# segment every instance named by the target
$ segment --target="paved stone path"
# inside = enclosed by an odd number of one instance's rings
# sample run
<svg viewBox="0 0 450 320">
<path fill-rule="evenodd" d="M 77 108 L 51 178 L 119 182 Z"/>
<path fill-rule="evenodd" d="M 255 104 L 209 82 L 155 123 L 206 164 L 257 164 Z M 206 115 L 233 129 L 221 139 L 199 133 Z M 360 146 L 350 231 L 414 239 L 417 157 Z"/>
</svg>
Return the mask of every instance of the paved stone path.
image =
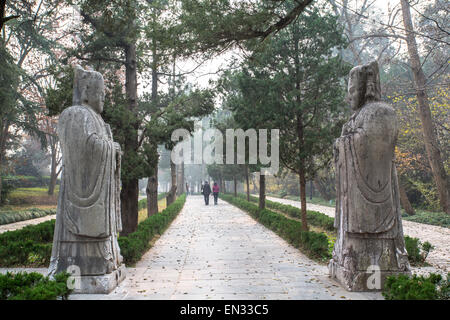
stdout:
<svg viewBox="0 0 450 320">
<path fill-rule="evenodd" d="M 110 295 L 72 295 L 70 299 L 255 299 L 382 299 L 381 293 L 350 293 L 339 286 L 328 277 L 326 266 L 315 263 L 275 234 L 254 220 L 243 211 L 220 200 L 218 205 L 205 206 L 201 196 L 189 196 L 183 209 L 167 230 L 135 267 L 127 269 L 127 278 Z"/>
<path fill-rule="evenodd" d="M 33 225 L 41 223 L 52 219 L 56 219 L 56 215 L 47 215 L 49 216 L 39 217 L 41 218 L 31 219 L 27 220 L 13 223 L 4 225 L 0 225 L 0 234 L 7 231 L 12 231 L 20 229 L 28 225 Z"/>
<path fill-rule="evenodd" d="M 443 273 L 450 272 L 450 229 L 442 227 L 403 220 L 402 221 L 404 234 L 412 237 L 419 238 L 422 242 L 429 241 L 435 248 L 429 254 L 426 260 L 427 262 L 437 269 L 442 271 Z M 334 217 L 335 213 L 334 207 L 329 207 L 320 205 L 308 204 L 307 205 L 307 209 L 321 212 L 329 216 Z M 268 200 L 275 201 L 280 203 L 287 204 L 300 208 L 301 204 L 300 201 L 297 201 L 272 197 L 267 197 Z M 431 270 L 433 269 L 425 268 L 425 270 Z M 422 268 L 418 268 L 419 271 Z"/>
</svg>

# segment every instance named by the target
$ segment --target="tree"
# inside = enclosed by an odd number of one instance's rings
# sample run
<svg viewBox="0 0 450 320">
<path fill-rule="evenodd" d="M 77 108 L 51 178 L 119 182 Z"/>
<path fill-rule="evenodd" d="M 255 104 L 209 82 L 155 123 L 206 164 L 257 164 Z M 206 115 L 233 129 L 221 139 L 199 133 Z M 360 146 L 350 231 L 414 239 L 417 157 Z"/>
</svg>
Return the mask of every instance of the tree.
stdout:
<svg viewBox="0 0 450 320">
<path fill-rule="evenodd" d="M 407 42 L 410 65 L 413 73 L 416 93 L 419 107 L 419 112 L 423 130 L 423 135 L 428 158 L 437 188 L 439 196 L 441 208 L 445 213 L 450 214 L 449 189 L 450 185 L 448 179 L 443 163 L 440 150 L 438 147 L 437 139 L 432 119 L 426 87 L 426 78 L 422 68 L 416 42 L 411 18 L 409 1 L 405 0 L 401 0 L 404 26 L 406 30 Z"/>
<path fill-rule="evenodd" d="M 0 31 L 2 30 L 4 23 L 6 23 L 8 21 L 19 17 L 19 15 L 7 16 L 6 15 L 6 0 L 0 0 Z"/>
<path fill-rule="evenodd" d="M 267 128 L 280 128 L 280 160 L 285 167 L 298 174 L 300 187 L 300 198 L 302 205 L 302 227 L 307 230 L 306 211 L 306 179 L 308 175 L 313 178 L 316 171 L 328 164 L 331 158 L 330 147 L 334 138 L 338 135 L 343 121 L 344 93 L 342 82 L 343 77 L 348 74 L 349 68 L 339 57 L 333 54 L 334 50 L 342 47 L 345 43 L 335 17 L 326 14 L 321 15 L 317 8 L 312 8 L 303 18 L 281 31 L 267 43 L 264 51 L 254 53 L 251 60 L 247 62 L 237 82 L 245 102 L 234 107 L 235 119 L 243 119 L 257 123 L 263 123 Z"/>
<path fill-rule="evenodd" d="M 292 23 L 296 21 L 299 16 L 314 0 L 299 0 L 295 1 L 285 0 L 267 0 L 259 2 L 247 0 L 233 2 L 228 0 L 183 0 L 179 1 L 181 8 L 175 18 L 180 21 L 180 26 L 192 31 L 186 35 L 185 46 L 190 47 L 196 52 L 222 52 L 245 41 L 249 40 L 258 39 L 263 40 L 285 28 Z M 293 3 L 287 11 L 285 3 Z"/>
<path fill-rule="evenodd" d="M 50 178 L 48 190 L 48 195 L 53 195 L 56 185 L 58 176 L 62 169 L 61 163 L 62 159 L 61 151 L 59 141 L 56 130 L 57 130 L 57 122 L 56 118 L 48 116 L 43 116 L 41 120 L 41 131 L 45 133 L 48 147 L 49 147 L 50 151 L 51 166 L 50 171 Z"/>
<path fill-rule="evenodd" d="M 7 9 L 9 17 L 5 19 L 10 21 L 1 29 L 0 42 L 0 75 L 2 84 L 0 86 L 0 173 L 5 165 L 6 151 L 20 140 L 20 134 L 25 133 L 40 138 L 42 147 L 46 146 L 45 136 L 39 129 L 39 117 L 43 114 L 41 93 L 44 91 L 39 81 L 47 76 L 48 63 L 54 55 L 53 49 L 57 42 L 64 38 L 66 34 L 62 31 L 58 23 L 63 19 L 64 15 L 61 11 L 61 1 L 55 0 L 42 5 L 42 1 L 38 3 L 31 1 L 9 2 Z M 6 2 L 2 1 L 0 5 L 1 21 L 4 22 Z M 49 58 L 44 66 L 41 62 L 44 58 Z"/>
<path fill-rule="evenodd" d="M 130 0 L 117 2 L 113 1 L 78 0 L 71 3 L 78 6 L 80 15 L 83 20 L 79 34 L 82 45 L 71 52 L 79 59 L 95 64 L 97 70 L 110 73 L 117 83 L 112 83 L 113 101 L 111 105 L 105 104 L 105 120 L 112 125 L 112 129 L 115 139 L 120 143 L 123 153 L 121 179 L 122 183 L 121 196 L 122 234 L 126 235 L 136 230 L 138 221 L 138 197 L 139 193 L 138 180 L 139 176 L 142 172 L 142 164 L 139 160 L 138 151 L 138 132 L 139 128 L 138 111 L 137 79 L 138 65 L 137 41 L 142 35 L 141 23 L 147 7 L 137 1 Z M 120 83 L 123 79 L 120 70 L 124 66 L 124 78 L 125 96 L 122 95 Z M 118 99 L 122 104 L 115 103 Z"/>
<path fill-rule="evenodd" d="M 3 165 L 6 154 L 7 146 L 10 134 L 9 130 L 14 114 L 16 95 L 16 90 L 19 79 L 17 69 L 10 55 L 4 47 L 0 46 L 0 99 L 1 103 L 0 114 L 0 188 L 0 196 L 1 194 L 2 185 Z"/>
</svg>

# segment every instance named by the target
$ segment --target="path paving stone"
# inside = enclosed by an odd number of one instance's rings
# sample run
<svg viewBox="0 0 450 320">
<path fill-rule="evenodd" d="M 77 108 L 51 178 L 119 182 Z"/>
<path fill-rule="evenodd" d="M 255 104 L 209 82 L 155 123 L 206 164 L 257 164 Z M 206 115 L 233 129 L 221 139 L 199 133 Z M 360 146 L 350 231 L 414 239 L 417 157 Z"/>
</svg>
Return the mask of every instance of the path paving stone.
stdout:
<svg viewBox="0 0 450 320">
<path fill-rule="evenodd" d="M 221 200 L 217 206 L 211 205 L 205 206 L 201 196 L 188 196 L 185 206 L 176 219 L 150 250 L 142 258 L 134 268 L 127 268 L 127 277 L 110 295 L 72 295 L 71 299 L 240 299 L 382 299 L 381 293 L 349 293 L 328 277 L 327 267 L 311 260 L 271 231 L 255 221 L 248 214 Z"/>
<path fill-rule="evenodd" d="M 49 216 L 39 217 L 41 218 L 31 219 L 27 220 L 13 223 L 10 224 L 0 225 L 0 234 L 7 231 L 12 231 L 20 229 L 28 225 L 35 225 L 52 219 L 56 219 L 56 215 L 47 215 Z"/>
<path fill-rule="evenodd" d="M 426 261 L 435 268 L 414 268 L 417 273 L 438 272 L 444 274 L 450 271 L 450 229 L 443 227 L 419 223 L 410 221 L 402 220 L 404 234 L 413 237 L 418 238 L 423 242 L 428 241 L 435 247 L 429 254 Z M 311 204 L 307 203 L 307 209 L 321 212 L 329 216 L 334 217 L 335 213 L 335 209 L 333 207 Z M 267 197 L 268 200 L 290 205 L 300 208 L 301 204 L 300 201 L 297 201 L 272 197 Z"/>
</svg>

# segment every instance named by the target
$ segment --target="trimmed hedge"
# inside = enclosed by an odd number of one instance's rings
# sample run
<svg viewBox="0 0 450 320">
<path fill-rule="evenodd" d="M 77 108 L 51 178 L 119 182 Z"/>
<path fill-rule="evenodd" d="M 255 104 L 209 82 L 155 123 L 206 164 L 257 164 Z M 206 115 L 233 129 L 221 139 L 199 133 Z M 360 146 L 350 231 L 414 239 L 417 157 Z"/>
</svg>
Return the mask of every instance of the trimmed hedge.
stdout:
<svg viewBox="0 0 450 320">
<path fill-rule="evenodd" d="M 439 226 L 443 227 L 450 228 L 450 215 L 446 214 L 442 212 L 430 212 L 420 211 L 413 215 L 408 215 L 405 213 L 402 217 L 403 221 L 404 220 L 420 223 Z"/>
<path fill-rule="evenodd" d="M 3 176 L 2 179 L 7 184 L 12 186 L 16 188 L 20 188 L 41 187 L 47 187 L 50 183 L 50 177 L 48 176 L 43 176 L 39 177 L 33 176 L 22 176 L 18 175 L 20 176 Z M 56 183 L 59 184 L 60 180 L 59 178 Z"/>
<path fill-rule="evenodd" d="M 66 300 L 71 291 L 67 286 L 67 280 L 70 275 L 67 273 L 61 273 L 54 276 L 54 281 L 48 278 L 39 273 L 34 272 L 30 273 L 21 273 L 23 272 L 14 274 L 12 273 L 0 274 L 0 300 L 52 300 L 61 299 Z"/>
<path fill-rule="evenodd" d="M 232 204 L 249 213 L 254 218 L 262 224 L 276 233 L 291 244 L 297 248 L 302 248 L 311 258 L 318 258 L 326 260 L 330 258 L 328 238 L 324 233 L 319 233 L 311 231 L 301 231 L 302 225 L 300 221 L 293 220 L 286 217 L 281 214 L 266 209 L 260 210 L 258 206 L 239 197 L 235 197 L 231 195 L 223 194 L 219 197 Z"/>
<path fill-rule="evenodd" d="M 176 217 L 183 207 L 187 196 L 183 194 L 173 203 L 161 212 L 149 217 L 138 225 L 137 230 L 127 236 L 119 237 L 118 241 L 120 248 L 122 257 L 123 256 L 125 264 L 129 265 L 137 262 L 150 247 L 150 241 L 158 234 L 162 234 L 173 220 Z"/>
<path fill-rule="evenodd" d="M 0 225 L 8 224 L 42 217 L 49 215 L 53 215 L 56 214 L 56 209 L 45 209 L 31 208 L 26 210 L 20 211 L 4 211 L 0 212 Z"/>
<path fill-rule="evenodd" d="M 385 283 L 382 294 L 386 300 L 450 300 L 450 273 L 447 274 L 447 278 L 445 280 L 441 275 L 432 273 L 427 276 L 428 277 L 415 275 L 411 277 L 404 275 L 392 276 L 388 277 Z"/>
<path fill-rule="evenodd" d="M 48 266 L 50 261 L 53 236 L 55 224 L 55 220 L 51 220 L 35 225 L 27 226 L 19 230 L 10 231 L 0 234 L 0 266 L 5 267 L 26 266 L 35 267 Z"/>
<path fill-rule="evenodd" d="M 309 210 L 307 210 L 307 220 L 311 225 L 323 228 L 329 231 L 334 231 L 334 218 L 328 216 L 320 212 Z M 266 206 L 271 209 L 282 212 L 292 217 L 297 218 L 301 218 L 301 209 L 290 205 L 282 204 L 278 202 L 271 201 L 266 199 Z M 260 200 L 256 197 L 250 195 L 250 201 L 254 202 L 258 202 Z M 239 197 L 246 197 L 245 195 L 239 195 Z"/>
</svg>

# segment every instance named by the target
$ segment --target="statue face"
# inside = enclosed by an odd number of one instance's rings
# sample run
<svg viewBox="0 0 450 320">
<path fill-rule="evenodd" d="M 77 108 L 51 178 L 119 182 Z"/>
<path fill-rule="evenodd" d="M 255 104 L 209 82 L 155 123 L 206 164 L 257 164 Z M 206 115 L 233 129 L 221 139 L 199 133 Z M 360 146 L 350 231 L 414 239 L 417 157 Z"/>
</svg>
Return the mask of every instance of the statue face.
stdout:
<svg viewBox="0 0 450 320">
<path fill-rule="evenodd" d="M 360 68 L 356 67 L 351 70 L 349 79 L 348 88 L 348 97 L 352 110 L 356 110 L 360 108 L 363 93 L 362 93 L 360 81 Z"/>
<path fill-rule="evenodd" d="M 373 70 L 369 68 L 367 71 L 367 83 L 366 92 L 375 92 L 375 82 L 374 75 L 375 77 Z"/>
<path fill-rule="evenodd" d="M 371 64 L 369 64 L 369 66 L 365 69 L 366 75 L 366 94 L 365 94 L 367 99 L 379 99 L 378 94 L 378 90 L 377 86 L 378 82 L 378 77 L 377 70 L 374 70 L 375 66 Z"/>
<path fill-rule="evenodd" d="M 90 107 L 100 114 L 103 110 L 105 96 L 104 83 L 103 79 L 96 79 L 96 80 L 88 90 L 89 91 L 88 96 L 88 103 Z"/>
</svg>

